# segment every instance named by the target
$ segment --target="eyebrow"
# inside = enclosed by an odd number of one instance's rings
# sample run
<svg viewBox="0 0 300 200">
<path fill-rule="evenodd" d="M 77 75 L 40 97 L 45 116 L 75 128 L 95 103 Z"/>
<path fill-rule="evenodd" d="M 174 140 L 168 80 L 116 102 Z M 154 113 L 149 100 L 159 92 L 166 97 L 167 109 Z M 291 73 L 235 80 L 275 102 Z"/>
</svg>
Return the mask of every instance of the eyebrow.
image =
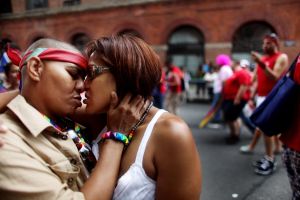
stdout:
<svg viewBox="0 0 300 200">
<path fill-rule="evenodd" d="M 66 67 L 68 70 L 72 70 L 72 71 L 84 76 L 85 76 L 85 70 L 81 68 L 76 65 L 69 65 Z"/>
</svg>

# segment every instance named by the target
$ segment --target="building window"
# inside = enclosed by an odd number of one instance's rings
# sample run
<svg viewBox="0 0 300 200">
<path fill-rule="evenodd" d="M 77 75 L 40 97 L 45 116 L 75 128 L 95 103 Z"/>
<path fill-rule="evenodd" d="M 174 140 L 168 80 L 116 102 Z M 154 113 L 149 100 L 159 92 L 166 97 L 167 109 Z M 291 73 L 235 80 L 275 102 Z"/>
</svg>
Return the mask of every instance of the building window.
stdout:
<svg viewBox="0 0 300 200">
<path fill-rule="evenodd" d="M 251 60 L 250 51 L 255 51 L 262 52 L 262 45 L 263 39 L 265 35 L 276 31 L 274 29 L 272 26 L 265 22 L 250 22 L 243 25 L 239 28 L 237 30 L 234 34 L 232 43 L 233 43 L 232 53 L 233 57 L 233 58 L 238 59 L 238 60 L 243 58 Z"/>
<path fill-rule="evenodd" d="M 84 33 L 78 33 L 74 35 L 73 36 L 71 39 L 71 44 L 75 46 L 75 47 L 81 51 L 83 51 L 85 46 L 90 40 L 90 38 Z"/>
<path fill-rule="evenodd" d="M 11 1 L 9 0 L 5 0 L 7 1 L 0 1 L 0 14 L 8 13 L 12 13 L 12 8 Z"/>
<path fill-rule="evenodd" d="M 199 66 L 203 63 L 204 59 L 204 37 L 202 33 L 197 29 L 191 26 L 183 26 L 176 29 L 170 36 L 168 42 L 168 46 L 167 57 L 172 59 L 172 63 L 180 67 L 184 67 L 188 71 L 195 75 Z"/>
<path fill-rule="evenodd" d="M 68 6 L 79 5 L 81 3 L 80 0 L 64 0 L 63 2 L 63 6 Z"/>
<path fill-rule="evenodd" d="M 27 10 L 37 9 L 42 8 L 47 8 L 48 6 L 48 0 L 27 0 L 26 2 L 26 6 Z"/>
</svg>

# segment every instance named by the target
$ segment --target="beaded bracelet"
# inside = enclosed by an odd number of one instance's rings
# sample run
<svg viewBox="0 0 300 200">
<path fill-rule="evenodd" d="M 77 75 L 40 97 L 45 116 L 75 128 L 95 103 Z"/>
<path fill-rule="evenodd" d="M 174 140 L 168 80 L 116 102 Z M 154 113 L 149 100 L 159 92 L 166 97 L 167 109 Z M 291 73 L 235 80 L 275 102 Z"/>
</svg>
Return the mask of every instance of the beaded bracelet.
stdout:
<svg viewBox="0 0 300 200">
<path fill-rule="evenodd" d="M 111 139 L 121 142 L 125 145 L 128 145 L 129 143 L 128 137 L 125 135 L 119 132 L 115 132 L 109 131 L 110 132 L 103 133 L 101 137 L 101 141 L 104 141 L 106 139 Z"/>
</svg>

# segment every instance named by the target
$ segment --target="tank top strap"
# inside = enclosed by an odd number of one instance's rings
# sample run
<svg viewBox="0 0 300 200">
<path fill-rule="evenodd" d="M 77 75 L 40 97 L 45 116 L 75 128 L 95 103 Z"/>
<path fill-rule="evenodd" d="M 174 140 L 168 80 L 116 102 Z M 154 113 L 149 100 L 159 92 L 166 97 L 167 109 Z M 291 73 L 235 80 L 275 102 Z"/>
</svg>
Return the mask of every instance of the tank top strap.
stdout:
<svg viewBox="0 0 300 200">
<path fill-rule="evenodd" d="M 143 165 L 142 164 L 143 158 L 147 143 L 152 133 L 153 129 L 154 126 L 160 116 L 166 111 L 162 109 L 161 109 L 157 111 L 157 112 L 151 120 L 146 129 L 144 135 L 140 144 L 138 150 L 136 158 L 135 163 Z"/>
</svg>

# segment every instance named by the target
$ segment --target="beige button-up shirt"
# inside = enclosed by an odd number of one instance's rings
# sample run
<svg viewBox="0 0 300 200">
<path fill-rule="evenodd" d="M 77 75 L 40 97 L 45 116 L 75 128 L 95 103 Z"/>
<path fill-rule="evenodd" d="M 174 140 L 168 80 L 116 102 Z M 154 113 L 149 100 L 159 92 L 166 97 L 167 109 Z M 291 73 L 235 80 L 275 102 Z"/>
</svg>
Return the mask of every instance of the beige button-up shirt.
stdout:
<svg viewBox="0 0 300 200">
<path fill-rule="evenodd" d="M 74 199 L 84 199 L 84 194 L 78 191 L 88 177 L 88 173 L 83 164 L 77 149 L 71 138 L 64 132 L 59 132 L 33 107 L 27 103 L 23 96 L 19 95 L 8 104 L 6 112 L 0 115 L 0 119 L 9 129 L 8 134 L 3 134 L 5 145 L 0 150 L 0 199 L 11 200 L 16 200 L 20 199 L 25 200 L 43 200 L 60 199 L 65 200 Z"/>
</svg>

